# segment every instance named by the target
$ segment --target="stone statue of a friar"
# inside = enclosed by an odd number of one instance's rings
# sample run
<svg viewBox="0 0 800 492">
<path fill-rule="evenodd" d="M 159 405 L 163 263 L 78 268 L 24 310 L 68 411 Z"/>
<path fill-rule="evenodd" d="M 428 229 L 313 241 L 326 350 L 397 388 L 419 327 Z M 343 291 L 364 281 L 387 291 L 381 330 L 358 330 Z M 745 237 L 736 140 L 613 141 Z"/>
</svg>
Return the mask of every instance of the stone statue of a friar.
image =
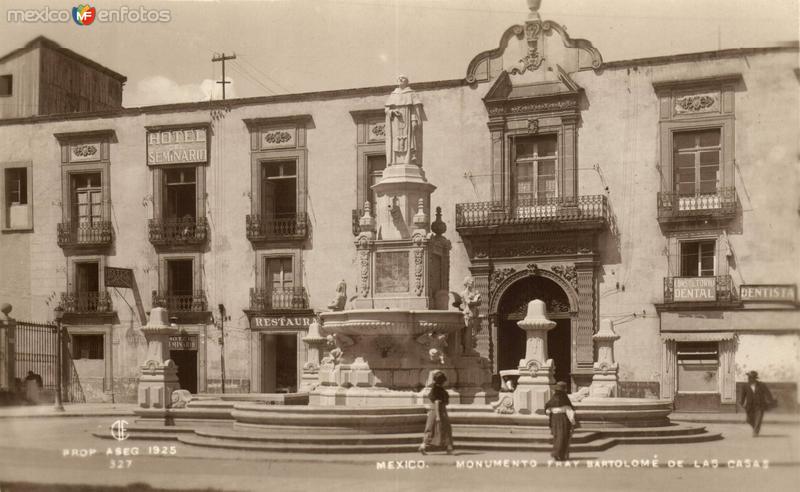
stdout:
<svg viewBox="0 0 800 492">
<path fill-rule="evenodd" d="M 398 79 L 399 85 L 391 94 L 385 104 L 385 125 L 387 166 L 402 164 L 409 164 L 422 165 L 421 149 L 422 103 L 415 91 L 409 87 L 409 79 L 401 74 Z"/>
<path fill-rule="evenodd" d="M 461 308 L 464 315 L 465 326 L 464 347 L 466 352 L 472 351 L 475 347 L 477 333 L 480 329 L 479 309 L 482 299 L 480 292 L 474 287 L 474 280 L 471 276 L 467 276 L 463 283 L 464 289 L 461 294 Z"/>
</svg>

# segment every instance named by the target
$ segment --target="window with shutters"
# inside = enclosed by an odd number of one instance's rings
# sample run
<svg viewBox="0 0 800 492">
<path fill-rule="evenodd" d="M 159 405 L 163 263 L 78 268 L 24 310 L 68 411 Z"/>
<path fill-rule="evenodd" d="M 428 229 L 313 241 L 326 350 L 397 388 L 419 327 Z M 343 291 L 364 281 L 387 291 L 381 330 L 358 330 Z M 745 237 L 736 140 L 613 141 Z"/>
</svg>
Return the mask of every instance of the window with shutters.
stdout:
<svg viewBox="0 0 800 492">
<path fill-rule="evenodd" d="M 24 231 L 32 229 L 32 201 L 30 181 L 31 177 L 31 168 L 29 163 L 0 163 L 0 177 L 3 181 L 0 185 L 0 192 L 2 196 L 3 214 L 1 228 L 6 231 L 20 230 Z"/>
</svg>

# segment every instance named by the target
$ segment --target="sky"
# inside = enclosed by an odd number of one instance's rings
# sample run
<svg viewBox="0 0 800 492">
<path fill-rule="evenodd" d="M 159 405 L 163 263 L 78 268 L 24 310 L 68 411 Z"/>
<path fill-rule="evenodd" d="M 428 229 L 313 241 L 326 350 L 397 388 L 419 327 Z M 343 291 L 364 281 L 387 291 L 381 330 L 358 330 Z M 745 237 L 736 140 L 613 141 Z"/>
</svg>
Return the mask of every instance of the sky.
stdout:
<svg viewBox="0 0 800 492">
<path fill-rule="evenodd" d="M 524 23 L 529 11 L 525 0 L 342 0 L 100 1 L 87 4 L 101 11 L 120 11 L 123 5 L 132 10 L 156 11 L 165 22 L 100 21 L 81 26 L 74 22 L 9 22 L 8 9 L 70 10 L 79 3 L 60 0 L 0 0 L 0 56 L 22 45 L 41 34 L 128 77 L 122 105 L 129 107 L 220 98 L 221 65 L 210 60 L 217 54 L 235 54 L 237 58 L 226 63 L 227 97 L 244 97 L 374 86 L 393 84 L 401 72 L 415 82 L 464 78 L 468 62 L 481 51 L 496 48 L 503 32 L 512 25 Z M 609 61 L 732 48 L 773 46 L 798 40 L 798 0 L 542 0 L 541 17 L 564 25 L 571 37 L 588 39 L 599 49 L 605 61 Z"/>
</svg>

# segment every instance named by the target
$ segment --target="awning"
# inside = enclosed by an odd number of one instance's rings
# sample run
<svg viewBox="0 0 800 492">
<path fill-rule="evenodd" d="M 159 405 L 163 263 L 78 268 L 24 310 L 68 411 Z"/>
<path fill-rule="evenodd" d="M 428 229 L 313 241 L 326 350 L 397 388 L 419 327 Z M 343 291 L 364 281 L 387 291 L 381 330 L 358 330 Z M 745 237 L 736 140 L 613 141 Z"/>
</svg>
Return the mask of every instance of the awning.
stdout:
<svg viewBox="0 0 800 492">
<path fill-rule="evenodd" d="M 734 332 L 674 332 L 662 333 L 660 334 L 663 341 L 670 340 L 678 342 L 694 342 L 717 341 L 734 339 Z"/>
</svg>

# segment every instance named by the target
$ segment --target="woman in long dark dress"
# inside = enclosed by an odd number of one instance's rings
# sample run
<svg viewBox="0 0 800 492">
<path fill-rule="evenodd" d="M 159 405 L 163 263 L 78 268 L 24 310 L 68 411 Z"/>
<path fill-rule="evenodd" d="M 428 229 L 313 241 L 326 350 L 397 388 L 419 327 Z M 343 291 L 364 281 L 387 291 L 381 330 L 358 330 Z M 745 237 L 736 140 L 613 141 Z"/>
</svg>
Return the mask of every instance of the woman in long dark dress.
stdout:
<svg viewBox="0 0 800 492">
<path fill-rule="evenodd" d="M 428 396 L 432 404 L 431 408 L 428 413 L 424 434 L 423 443 L 419 446 L 419 451 L 423 454 L 432 448 L 439 449 L 446 449 L 448 454 L 452 454 L 453 448 L 452 432 L 446 406 L 449 400 L 449 396 L 443 386 L 447 379 L 446 375 L 442 371 L 437 371 L 433 376 L 433 380 L 434 384 Z"/>
<path fill-rule="evenodd" d="M 576 423 L 575 416 L 575 410 L 567 394 L 567 384 L 564 382 L 558 382 L 555 386 L 554 392 L 551 398 L 545 405 L 545 412 L 549 417 L 549 423 L 553 439 L 553 449 L 551 456 L 558 461 L 563 461 L 569 459 L 569 440 Z"/>
</svg>

